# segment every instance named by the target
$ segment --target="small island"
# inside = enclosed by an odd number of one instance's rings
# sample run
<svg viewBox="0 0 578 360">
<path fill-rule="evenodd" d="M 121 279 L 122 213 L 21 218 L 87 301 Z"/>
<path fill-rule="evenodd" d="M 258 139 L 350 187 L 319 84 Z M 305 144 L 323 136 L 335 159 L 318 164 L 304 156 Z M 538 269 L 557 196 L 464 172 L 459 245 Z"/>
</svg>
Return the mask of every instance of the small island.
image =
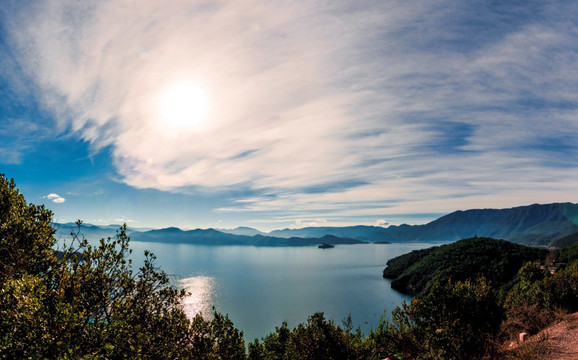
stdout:
<svg viewBox="0 0 578 360">
<path fill-rule="evenodd" d="M 321 243 L 323 244 L 318 245 L 318 248 L 323 249 L 333 248 L 336 246 L 329 244 L 325 243 Z"/>
</svg>

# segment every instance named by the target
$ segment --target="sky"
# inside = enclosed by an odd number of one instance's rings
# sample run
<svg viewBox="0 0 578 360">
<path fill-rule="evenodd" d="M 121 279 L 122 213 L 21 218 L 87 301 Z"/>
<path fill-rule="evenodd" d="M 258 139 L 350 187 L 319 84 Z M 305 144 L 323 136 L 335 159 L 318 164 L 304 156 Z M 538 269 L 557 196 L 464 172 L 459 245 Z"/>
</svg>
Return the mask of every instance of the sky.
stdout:
<svg viewBox="0 0 578 360">
<path fill-rule="evenodd" d="M 47 205 L 57 222 L 81 220 L 98 225 L 125 223 L 132 227 L 230 228 L 248 226 L 263 230 L 319 226 L 422 224 L 459 209 L 512 207 L 537 203 L 578 202 L 578 3 L 572 1 L 328 0 L 289 1 L 221 0 L 0 0 L 0 172 L 15 180 L 28 202 Z"/>
</svg>

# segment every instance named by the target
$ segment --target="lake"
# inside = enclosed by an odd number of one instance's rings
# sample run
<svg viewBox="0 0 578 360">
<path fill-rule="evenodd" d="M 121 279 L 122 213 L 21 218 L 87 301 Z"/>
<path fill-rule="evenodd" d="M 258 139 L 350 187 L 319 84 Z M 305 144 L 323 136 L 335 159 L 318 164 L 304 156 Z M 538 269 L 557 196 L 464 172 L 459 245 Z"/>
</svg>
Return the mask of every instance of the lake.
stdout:
<svg viewBox="0 0 578 360">
<path fill-rule="evenodd" d="M 156 243 L 131 241 L 135 268 L 141 265 L 145 248 L 157 255 L 157 264 L 193 295 L 186 300 L 186 310 L 191 316 L 198 312 L 209 315 L 213 305 L 220 312 L 229 315 L 237 328 L 244 331 L 246 343 L 256 338 L 260 338 L 272 332 L 286 320 L 291 329 L 316 312 L 324 312 L 326 317 L 341 325 L 344 318 L 351 314 L 355 327 L 360 326 L 364 332 L 377 325 L 385 310 L 389 313 L 397 306 L 411 298 L 390 288 L 390 281 L 382 278 L 382 271 L 388 259 L 414 250 L 432 246 L 432 244 L 386 244 L 341 245 L 331 249 L 320 249 L 313 247 L 201 246 L 197 245 Z"/>
</svg>

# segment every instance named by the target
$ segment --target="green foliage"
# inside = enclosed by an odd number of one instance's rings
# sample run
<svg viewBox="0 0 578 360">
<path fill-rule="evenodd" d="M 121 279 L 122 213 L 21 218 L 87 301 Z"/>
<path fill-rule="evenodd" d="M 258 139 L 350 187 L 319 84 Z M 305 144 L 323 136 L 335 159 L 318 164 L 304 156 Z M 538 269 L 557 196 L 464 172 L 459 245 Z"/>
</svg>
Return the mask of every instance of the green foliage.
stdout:
<svg viewBox="0 0 578 360">
<path fill-rule="evenodd" d="M 55 255 L 51 213 L 40 206 L 27 205 L 12 181 L 0 176 L 0 183 L 0 319 L 0 358 L 7 359 L 127 359 L 242 359 L 246 356 L 242 333 L 235 329 L 228 318 L 215 313 L 212 321 L 196 317 L 192 323 L 184 314 L 181 301 L 187 294 L 171 285 L 165 272 L 156 267 L 154 255 L 146 251 L 144 265 L 135 272 L 128 257 L 131 252 L 125 224 L 120 228 L 115 239 L 101 240 L 99 246 L 92 246 L 74 234 L 74 240 Z"/>
<path fill-rule="evenodd" d="M 554 309 L 558 307 L 566 310 L 570 312 L 574 312 L 578 311 L 578 262 L 574 262 L 573 264 L 560 271 L 556 272 L 553 276 L 545 278 L 539 285 L 544 297 L 543 306 L 547 309 Z"/>
<path fill-rule="evenodd" d="M 51 225 L 52 213 L 44 207 L 26 203 L 24 198 L 16 188 L 14 181 L 6 179 L 4 175 L 0 173 L 0 285 L 11 279 L 17 279 L 25 273 L 35 274 L 45 271 L 53 265 L 56 260 L 51 248 L 54 243 L 54 231 Z"/>
<path fill-rule="evenodd" d="M 570 247 L 570 246 L 578 244 L 578 232 L 575 232 L 571 234 L 557 239 L 550 244 L 553 246 L 559 248 L 563 248 Z"/>
<path fill-rule="evenodd" d="M 578 243 L 575 244 L 564 248 L 560 250 L 559 249 L 558 262 L 560 263 L 564 263 L 568 264 L 568 265 L 578 261 Z"/>
<path fill-rule="evenodd" d="M 485 277 L 489 281 L 496 287 L 504 286 L 510 282 L 516 275 L 521 266 L 528 261 L 545 258 L 548 253 L 546 250 L 515 244 L 502 240 L 475 237 L 450 244 L 432 248 L 420 253 L 413 252 L 390 260 L 384 272 L 389 274 L 388 270 L 389 266 L 395 269 L 392 273 L 397 276 L 392 282 L 392 287 L 403 292 L 416 293 L 427 292 L 432 285 L 436 282 L 444 283 L 451 279 L 453 281 L 463 281 L 481 276 Z"/>
<path fill-rule="evenodd" d="M 136 358 L 174 358 L 187 349 L 186 345 L 180 348 L 174 345 L 188 341 L 189 322 L 180 307 L 180 301 L 186 294 L 170 286 L 167 275 L 155 267 L 153 254 L 147 254 L 143 267 L 133 274 L 130 262 L 125 258 L 129 251 L 125 225 L 113 241 L 102 240 L 99 246 L 95 248 L 82 241 L 77 248 L 67 248 L 63 253 L 63 259 L 44 272 L 24 275 L 5 284 L 1 292 L 0 319 L 4 336 L 0 342 L 0 354 L 5 357 L 19 358 L 23 356 L 46 358 L 58 358 L 64 354 L 73 357 L 90 355 L 95 357 L 114 358 L 118 356 Z"/>
<path fill-rule="evenodd" d="M 552 275 L 541 272 L 532 264 L 528 264 L 521 269 L 518 278 L 517 282 L 508 294 L 504 303 L 506 309 L 511 309 L 526 304 L 535 304 L 542 310 L 551 312 L 560 309 L 570 312 L 578 311 L 578 262 L 575 262 L 570 265 L 558 271 Z"/>
<path fill-rule="evenodd" d="M 298 358 L 303 360 L 326 359 L 347 359 L 347 349 L 345 339 L 345 335 L 341 328 L 337 326 L 331 321 L 326 320 L 322 313 L 316 313 L 308 319 L 307 324 L 300 324 L 293 330 L 292 345 L 293 354 Z"/>
<path fill-rule="evenodd" d="M 519 270 L 518 274 L 514 280 L 514 285 L 505 297 L 504 305 L 506 309 L 512 309 L 521 306 L 525 306 L 529 304 L 543 304 L 543 294 L 540 288 L 540 282 L 547 276 L 545 271 L 541 269 L 532 262 L 528 262 Z"/>
<path fill-rule="evenodd" d="M 428 294 L 413 300 L 410 305 L 405 304 L 393 313 L 391 331 L 396 346 L 422 359 L 481 359 L 489 350 L 492 338 L 498 331 L 503 315 L 503 311 L 496 301 L 495 293 L 484 278 L 479 278 L 474 281 L 467 280 L 463 282 L 448 282 L 444 284 L 436 283 L 432 286 Z"/>
<path fill-rule="evenodd" d="M 520 269 L 515 284 L 505 297 L 504 306 L 507 313 L 507 320 L 503 323 L 501 331 L 505 337 L 514 338 L 521 332 L 536 333 L 557 319 L 561 313 L 578 311 L 578 262 L 574 262 L 552 274 L 547 271 L 542 270 L 535 264 L 529 263 Z"/>
<path fill-rule="evenodd" d="M 418 350 L 415 345 L 418 341 L 415 336 L 414 327 L 412 322 L 407 315 L 411 306 L 404 302 L 401 307 L 397 307 L 391 314 L 392 320 L 388 320 L 384 314 L 380 319 L 379 323 L 375 329 L 371 329 L 364 341 L 365 348 L 368 349 L 371 359 L 382 359 L 401 351 L 411 354 L 417 354 Z"/>
<path fill-rule="evenodd" d="M 424 249 L 414 250 L 409 253 L 405 254 L 389 260 L 386 267 L 383 272 L 383 278 L 394 279 L 400 276 L 409 268 L 420 261 L 426 256 L 435 251 L 440 247 L 432 247 Z"/>
<path fill-rule="evenodd" d="M 323 313 L 316 313 L 310 317 L 306 324 L 300 324 L 291 331 L 284 322 L 275 332 L 263 338 L 261 342 L 257 340 L 250 344 L 248 358 L 252 360 L 295 360 L 302 359 L 306 360 L 325 359 L 331 360 L 368 359 L 369 352 L 365 350 L 360 330 L 352 331 L 350 318 L 345 320 L 345 330 L 332 321 L 325 319 Z"/>
<path fill-rule="evenodd" d="M 20 278 L 6 280 L 0 292 L 0 357 L 7 359 L 41 358 L 40 354 L 44 351 L 42 347 L 46 342 L 50 341 L 50 333 L 47 331 L 50 325 L 45 313 L 44 303 L 47 293 L 46 286 L 38 276 L 23 274 Z"/>
<path fill-rule="evenodd" d="M 243 337 L 243 332 L 235 328 L 231 320 L 226 316 L 214 311 L 212 320 L 208 321 L 204 319 L 201 315 L 196 315 L 192 322 L 192 350 L 190 354 L 191 358 L 196 359 L 245 359 L 245 347 Z"/>
<path fill-rule="evenodd" d="M 435 283 L 430 292 L 413 300 L 410 305 L 406 303 L 394 310 L 389 321 L 384 315 L 376 328 L 365 337 L 358 331 L 353 333 L 349 321 L 344 321 L 344 329 L 325 319 L 322 313 L 318 313 L 309 318 L 306 324 L 300 324 L 291 331 L 285 323 L 260 341 L 256 340 L 249 345 L 249 360 L 334 359 L 382 359 L 397 353 L 409 357 L 417 359 L 481 359 L 493 352 L 493 341 L 499 330 L 504 314 L 503 308 L 498 304 L 495 293 L 484 278 L 479 278 L 474 281 Z"/>
</svg>

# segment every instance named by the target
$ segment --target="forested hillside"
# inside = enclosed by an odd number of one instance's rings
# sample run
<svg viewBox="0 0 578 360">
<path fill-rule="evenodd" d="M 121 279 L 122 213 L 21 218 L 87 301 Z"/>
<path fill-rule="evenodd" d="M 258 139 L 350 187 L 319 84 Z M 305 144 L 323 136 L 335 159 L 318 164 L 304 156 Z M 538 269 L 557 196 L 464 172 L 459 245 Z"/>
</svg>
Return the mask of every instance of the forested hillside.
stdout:
<svg viewBox="0 0 578 360">
<path fill-rule="evenodd" d="M 564 248 L 578 243 L 578 233 L 573 233 L 573 234 L 560 238 L 556 240 L 550 244 L 554 247 L 559 248 Z"/>
<path fill-rule="evenodd" d="M 420 293 L 426 291 L 436 282 L 461 281 L 478 276 L 484 276 L 495 287 L 500 287 L 511 281 L 525 262 L 545 259 L 548 254 L 547 250 L 520 245 L 501 240 L 474 237 L 446 245 L 415 251 L 389 260 L 383 274 L 385 278 L 393 279 L 391 284 L 394 289 L 404 292 L 413 293 Z"/>
<path fill-rule="evenodd" d="M 578 204 L 568 203 L 555 203 L 551 204 L 537 204 L 506 209 L 476 209 L 453 212 L 427 224 L 411 226 L 405 225 L 388 227 L 382 234 L 384 240 L 393 241 L 446 241 L 457 240 L 476 236 L 498 238 L 520 243 L 546 245 L 563 237 L 578 232 Z"/>
</svg>

